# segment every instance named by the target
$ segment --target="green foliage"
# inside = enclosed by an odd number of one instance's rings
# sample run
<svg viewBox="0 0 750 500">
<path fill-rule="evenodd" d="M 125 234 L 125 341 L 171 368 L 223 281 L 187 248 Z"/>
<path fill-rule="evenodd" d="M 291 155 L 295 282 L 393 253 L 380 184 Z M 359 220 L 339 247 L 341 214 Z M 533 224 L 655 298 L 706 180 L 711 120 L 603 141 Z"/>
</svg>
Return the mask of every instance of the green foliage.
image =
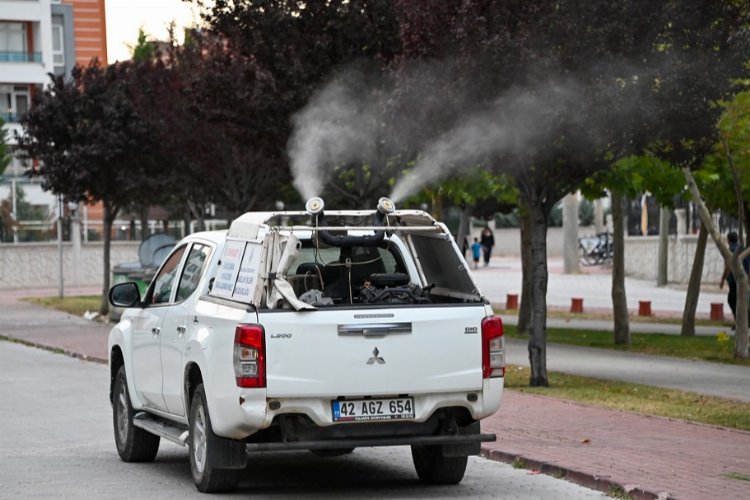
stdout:
<svg viewBox="0 0 750 500">
<path fill-rule="evenodd" d="M 129 47 L 131 50 L 131 56 L 133 61 L 138 62 L 150 61 L 153 60 L 156 54 L 155 44 L 147 40 L 147 36 L 142 27 L 139 28 L 137 41 L 135 45 Z"/>
<path fill-rule="evenodd" d="M 721 103 L 723 112 L 717 124 L 719 138 L 712 153 L 706 157 L 701 169 L 695 172 L 696 180 L 706 203 L 713 209 L 720 209 L 726 213 L 736 214 L 738 207 L 737 195 L 732 172 L 730 168 L 730 160 L 737 173 L 742 198 L 741 203 L 746 206 L 750 196 L 750 91 L 740 91 L 731 99 Z"/>
<path fill-rule="evenodd" d="M 640 156 L 628 156 L 615 161 L 609 169 L 600 171 L 585 180 L 582 187 L 582 191 L 587 198 L 595 198 L 603 196 L 605 189 L 615 191 L 631 198 L 645 192 L 650 192 L 660 204 L 672 207 L 675 196 L 687 196 L 684 178 L 680 170 L 666 161 L 651 155 L 644 155 Z"/>
</svg>

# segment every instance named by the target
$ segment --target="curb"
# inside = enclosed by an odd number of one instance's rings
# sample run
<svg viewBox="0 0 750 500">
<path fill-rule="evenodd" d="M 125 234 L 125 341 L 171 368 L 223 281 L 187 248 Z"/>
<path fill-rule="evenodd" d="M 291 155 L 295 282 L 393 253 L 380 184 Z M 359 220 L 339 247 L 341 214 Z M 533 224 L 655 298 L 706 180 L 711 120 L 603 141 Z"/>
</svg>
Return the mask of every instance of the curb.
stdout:
<svg viewBox="0 0 750 500">
<path fill-rule="evenodd" d="M 101 364 L 108 364 L 109 360 L 95 356 L 90 356 L 67 349 L 53 347 L 43 344 L 13 337 L 2 335 L 0 335 L 0 341 L 6 341 L 44 350 L 53 353 L 65 355 L 69 357 L 85 361 L 93 362 Z"/>
<path fill-rule="evenodd" d="M 623 491 L 633 500 L 669 500 L 671 496 L 664 493 L 658 494 L 636 486 L 620 484 L 609 479 L 561 466 L 540 461 L 520 455 L 505 452 L 482 446 L 480 456 L 491 460 L 511 464 L 519 460 L 523 462 L 523 468 L 537 471 L 543 474 L 568 481 L 609 495 L 614 491 Z"/>
</svg>

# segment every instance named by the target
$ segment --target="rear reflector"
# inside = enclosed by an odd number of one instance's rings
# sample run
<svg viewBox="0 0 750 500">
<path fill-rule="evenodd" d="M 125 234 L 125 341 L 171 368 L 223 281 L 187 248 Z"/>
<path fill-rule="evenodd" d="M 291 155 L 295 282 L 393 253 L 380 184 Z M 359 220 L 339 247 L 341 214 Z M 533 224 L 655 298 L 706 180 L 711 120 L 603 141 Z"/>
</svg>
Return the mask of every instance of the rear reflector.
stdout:
<svg viewBox="0 0 750 500">
<path fill-rule="evenodd" d="M 482 366 L 483 378 L 499 377 L 503 377 L 505 373 L 504 331 L 501 319 L 497 316 L 487 316 L 482 321 Z"/>
<path fill-rule="evenodd" d="M 259 388 L 266 387 L 264 331 L 262 325 L 248 324 L 241 324 L 236 327 L 235 335 L 233 360 L 237 386 L 251 388 Z"/>
</svg>

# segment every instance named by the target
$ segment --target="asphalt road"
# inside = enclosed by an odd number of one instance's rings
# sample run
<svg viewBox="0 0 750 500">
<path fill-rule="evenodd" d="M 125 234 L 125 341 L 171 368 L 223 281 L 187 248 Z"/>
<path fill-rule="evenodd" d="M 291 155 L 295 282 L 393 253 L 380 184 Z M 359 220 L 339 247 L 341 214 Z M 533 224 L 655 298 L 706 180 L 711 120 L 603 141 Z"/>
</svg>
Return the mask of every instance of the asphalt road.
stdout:
<svg viewBox="0 0 750 500">
<path fill-rule="evenodd" d="M 85 498 L 108 499 L 155 498 L 211 498 L 197 493 L 190 477 L 186 449 L 164 441 L 154 464 L 126 464 L 119 460 L 113 442 L 106 366 L 8 342 L 0 342 L 0 365 L 3 369 L 3 382 L 0 386 L 0 431 L 0 499 L 35 498 Z M 418 481 L 412 466 L 409 449 L 403 448 L 360 449 L 345 457 L 321 459 L 308 452 L 253 455 L 237 493 L 226 498 L 245 498 L 249 495 L 260 498 L 296 498 L 300 496 L 326 498 L 471 498 L 568 499 L 603 498 L 603 494 L 558 479 L 473 456 L 461 485 L 446 487 L 427 487 Z"/>
</svg>

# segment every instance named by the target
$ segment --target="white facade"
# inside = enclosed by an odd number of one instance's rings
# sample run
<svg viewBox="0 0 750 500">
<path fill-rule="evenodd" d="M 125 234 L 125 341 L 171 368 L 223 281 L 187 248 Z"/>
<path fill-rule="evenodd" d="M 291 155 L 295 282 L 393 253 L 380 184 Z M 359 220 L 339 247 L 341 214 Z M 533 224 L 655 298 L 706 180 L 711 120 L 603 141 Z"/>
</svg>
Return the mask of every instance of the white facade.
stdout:
<svg viewBox="0 0 750 500">
<path fill-rule="evenodd" d="M 5 122 L 6 142 L 12 146 L 16 143 L 16 133 L 22 133 L 20 121 L 31 106 L 34 94 L 48 84 L 50 72 L 60 74 L 65 71 L 65 50 L 72 51 L 72 16 L 69 9 L 49 0 L 2 0 L 0 4 L 0 117 Z M 11 198 L 14 212 L 16 207 L 12 186 L 16 185 L 24 191 L 25 200 L 33 205 L 47 205 L 54 214 L 55 197 L 42 189 L 38 180 L 32 180 L 24 176 L 25 165 L 15 157 L 0 178 L 0 201 Z M 68 59 L 73 60 L 72 53 Z"/>
</svg>

